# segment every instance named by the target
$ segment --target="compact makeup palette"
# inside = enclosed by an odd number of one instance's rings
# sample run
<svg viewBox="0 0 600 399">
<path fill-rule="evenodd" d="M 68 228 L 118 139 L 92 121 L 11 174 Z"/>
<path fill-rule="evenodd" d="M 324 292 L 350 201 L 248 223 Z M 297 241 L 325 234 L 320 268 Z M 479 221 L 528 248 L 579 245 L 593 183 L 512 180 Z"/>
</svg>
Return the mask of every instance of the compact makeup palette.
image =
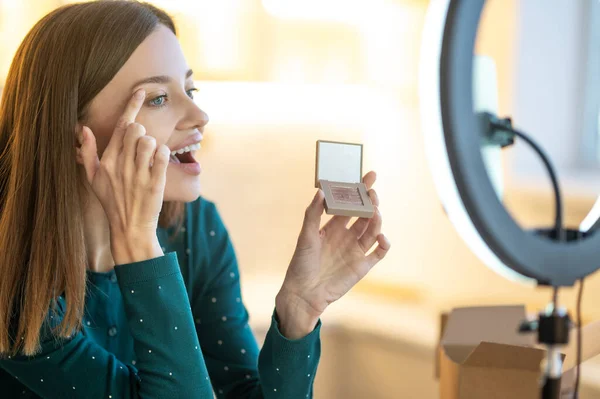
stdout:
<svg viewBox="0 0 600 399">
<path fill-rule="evenodd" d="M 330 141 L 318 140 L 316 146 L 315 187 L 322 189 L 325 195 L 325 209 L 327 214 L 357 217 L 370 218 L 374 215 L 374 207 L 367 193 L 367 189 L 362 180 L 362 168 L 363 148 L 362 144 L 347 143 Z"/>
</svg>

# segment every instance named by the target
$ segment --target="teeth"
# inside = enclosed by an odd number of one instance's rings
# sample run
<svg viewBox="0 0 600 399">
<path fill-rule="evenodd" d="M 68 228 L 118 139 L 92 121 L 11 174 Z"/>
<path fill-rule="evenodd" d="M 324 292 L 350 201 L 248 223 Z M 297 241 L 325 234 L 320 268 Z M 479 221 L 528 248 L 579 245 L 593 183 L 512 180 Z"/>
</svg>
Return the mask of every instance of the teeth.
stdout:
<svg viewBox="0 0 600 399">
<path fill-rule="evenodd" d="M 171 162 L 178 164 L 180 163 L 179 159 L 173 154 L 171 154 L 170 159 Z"/>
<path fill-rule="evenodd" d="M 201 148 L 201 144 L 200 143 L 196 143 L 185 147 L 178 150 L 174 151 L 171 152 L 171 155 L 182 154 L 185 152 L 194 151 L 198 150 Z"/>
</svg>

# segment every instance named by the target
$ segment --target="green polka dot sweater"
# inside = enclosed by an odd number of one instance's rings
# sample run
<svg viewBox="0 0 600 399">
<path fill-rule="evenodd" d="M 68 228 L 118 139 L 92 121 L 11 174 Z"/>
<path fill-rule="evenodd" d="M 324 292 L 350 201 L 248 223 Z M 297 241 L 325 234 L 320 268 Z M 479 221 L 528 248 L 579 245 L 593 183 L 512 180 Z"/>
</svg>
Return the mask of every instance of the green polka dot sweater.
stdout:
<svg viewBox="0 0 600 399">
<path fill-rule="evenodd" d="M 83 330 L 68 339 L 58 339 L 50 333 L 50 328 L 57 325 L 65 308 L 64 298 L 59 298 L 58 312 L 50 312 L 42 332 L 42 351 L 34 357 L 5 357 L 0 360 L 0 398 L 74 398 L 99 399 L 136 398 L 179 399 L 212 398 L 311 398 L 313 383 L 320 355 L 320 322 L 308 336 L 298 340 L 288 340 L 279 332 L 277 315 L 275 311 L 264 344 L 260 351 L 248 323 L 248 313 L 242 302 L 238 267 L 233 247 L 225 227 L 213 203 L 202 198 L 186 205 L 186 220 L 183 230 L 170 241 L 171 230 L 158 229 L 158 236 L 166 256 L 135 263 L 116 266 L 114 271 L 103 273 L 88 272 L 88 283 Z"/>
</svg>

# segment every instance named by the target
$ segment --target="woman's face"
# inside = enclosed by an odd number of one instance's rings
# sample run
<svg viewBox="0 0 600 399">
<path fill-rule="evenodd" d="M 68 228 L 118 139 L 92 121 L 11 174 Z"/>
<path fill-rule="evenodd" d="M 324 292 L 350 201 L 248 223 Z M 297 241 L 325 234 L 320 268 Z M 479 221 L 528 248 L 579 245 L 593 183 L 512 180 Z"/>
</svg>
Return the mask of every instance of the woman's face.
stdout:
<svg viewBox="0 0 600 399">
<path fill-rule="evenodd" d="M 96 138 L 99 157 L 103 152 L 109 142 L 116 124 L 132 94 L 138 89 L 143 88 L 147 94 L 144 103 L 135 121 L 144 126 L 148 135 L 152 136 L 156 139 L 157 145 L 166 144 L 172 151 L 201 141 L 204 127 L 208 122 L 208 117 L 193 101 L 194 82 L 176 36 L 165 25 L 159 25 L 157 29 L 143 41 L 115 76 L 91 102 L 85 123 L 92 131 Z M 172 161 L 168 165 L 164 200 L 189 202 L 197 199 L 200 194 L 199 172 Z"/>
</svg>

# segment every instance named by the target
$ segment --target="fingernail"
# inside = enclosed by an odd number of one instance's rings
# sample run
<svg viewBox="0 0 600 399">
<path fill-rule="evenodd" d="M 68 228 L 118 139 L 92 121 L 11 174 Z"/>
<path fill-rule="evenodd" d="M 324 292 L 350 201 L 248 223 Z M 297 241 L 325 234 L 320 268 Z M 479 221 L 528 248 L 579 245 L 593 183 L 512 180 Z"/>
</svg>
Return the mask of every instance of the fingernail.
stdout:
<svg viewBox="0 0 600 399">
<path fill-rule="evenodd" d="M 144 89 L 140 89 L 136 91 L 134 95 L 136 99 L 140 99 L 144 98 L 145 94 L 145 93 Z"/>
<path fill-rule="evenodd" d="M 320 189 L 319 188 L 315 196 L 314 201 L 316 202 L 323 197 L 323 191 Z"/>
</svg>

